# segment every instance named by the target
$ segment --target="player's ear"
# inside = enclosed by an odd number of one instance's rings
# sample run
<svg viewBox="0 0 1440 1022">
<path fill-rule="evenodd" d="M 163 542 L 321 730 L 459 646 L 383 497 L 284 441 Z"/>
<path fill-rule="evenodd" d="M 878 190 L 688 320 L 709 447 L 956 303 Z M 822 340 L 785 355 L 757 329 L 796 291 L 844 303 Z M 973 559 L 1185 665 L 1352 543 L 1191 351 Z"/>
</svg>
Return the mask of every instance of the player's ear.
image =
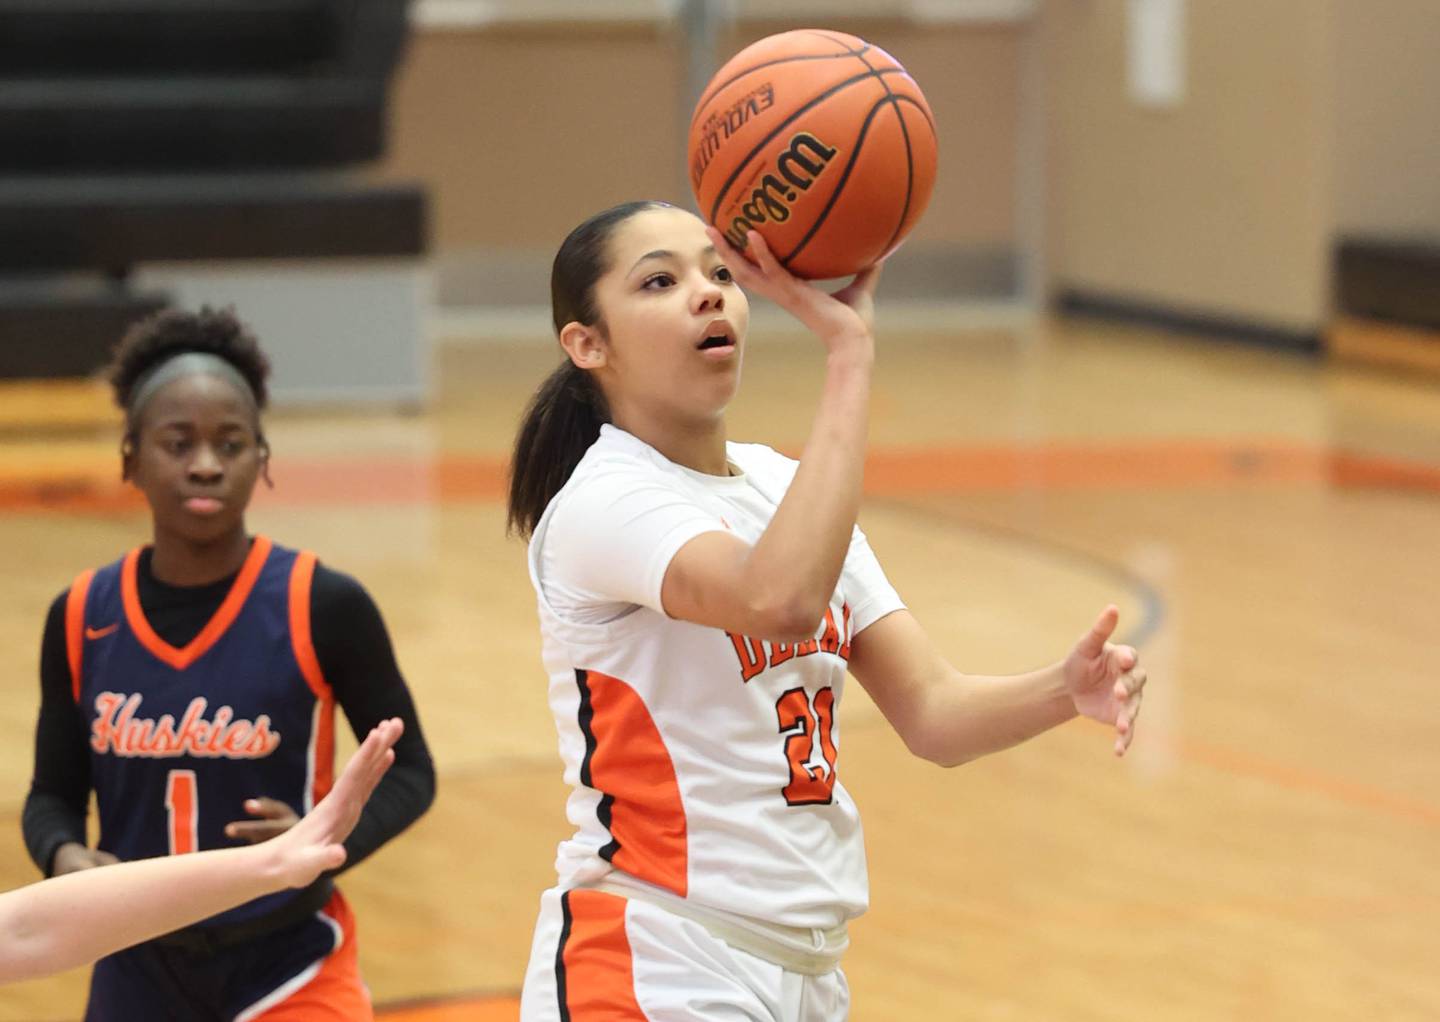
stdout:
<svg viewBox="0 0 1440 1022">
<path fill-rule="evenodd" d="M 121 456 L 122 482 L 128 482 L 132 481 L 134 474 L 137 441 L 134 432 L 127 431 L 122 440 L 120 450 Z"/>
<path fill-rule="evenodd" d="M 601 331 L 596 326 L 588 326 L 577 321 L 571 321 L 562 328 L 559 335 L 561 346 L 574 364 L 582 369 L 591 370 L 598 369 L 606 365 L 607 352 Z"/>
</svg>

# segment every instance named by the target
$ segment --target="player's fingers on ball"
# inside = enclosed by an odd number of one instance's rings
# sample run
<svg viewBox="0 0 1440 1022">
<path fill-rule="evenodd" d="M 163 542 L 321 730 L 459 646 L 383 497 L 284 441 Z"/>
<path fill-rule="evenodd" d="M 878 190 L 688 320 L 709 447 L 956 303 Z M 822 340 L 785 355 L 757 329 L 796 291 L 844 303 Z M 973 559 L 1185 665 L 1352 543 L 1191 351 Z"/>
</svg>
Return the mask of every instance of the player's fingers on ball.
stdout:
<svg viewBox="0 0 1440 1022">
<path fill-rule="evenodd" d="M 871 265 L 860 272 L 847 290 L 853 288 L 872 296 L 876 289 L 884 267 L 883 261 Z"/>
<path fill-rule="evenodd" d="M 707 237 L 715 247 L 718 253 L 725 258 L 736 258 L 739 253 L 724 234 L 715 227 L 708 225 L 704 229 Z"/>
<path fill-rule="evenodd" d="M 782 266 L 769 247 L 764 237 L 758 231 L 752 230 L 747 233 L 749 251 L 753 253 L 754 259 L 767 278 L 782 281 L 794 281 L 793 277 L 786 268 Z"/>
</svg>

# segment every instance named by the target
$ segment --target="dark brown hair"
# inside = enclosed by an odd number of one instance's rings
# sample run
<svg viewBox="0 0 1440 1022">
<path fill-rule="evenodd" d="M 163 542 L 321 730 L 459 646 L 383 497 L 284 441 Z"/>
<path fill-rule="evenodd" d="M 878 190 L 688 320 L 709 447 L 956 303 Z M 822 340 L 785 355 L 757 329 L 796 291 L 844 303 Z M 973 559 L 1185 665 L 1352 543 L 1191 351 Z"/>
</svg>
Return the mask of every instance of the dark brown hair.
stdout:
<svg viewBox="0 0 1440 1022">
<path fill-rule="evenodd" d="M 567 358 L 541 384 L 528 405 L 517 434 L 512 460 L 507 522 L 508 530 L 529 538 L 550 501 L 569 479 L 585 452 L 598 437 L 601 425 L 611 420 L 604 396 L 589 374 Z M 609 241 L 616 229 L 634 215 L 652 209 L 670 208 L 667 202 L 644 200 L 616 205 L 585 220 L 568 235 L 556 253 L 551 276 L 552 318 L 557 335 L 571 321 L 604 329 L 595 300 L 595 283 L 609 269 Z"/>
</svg>

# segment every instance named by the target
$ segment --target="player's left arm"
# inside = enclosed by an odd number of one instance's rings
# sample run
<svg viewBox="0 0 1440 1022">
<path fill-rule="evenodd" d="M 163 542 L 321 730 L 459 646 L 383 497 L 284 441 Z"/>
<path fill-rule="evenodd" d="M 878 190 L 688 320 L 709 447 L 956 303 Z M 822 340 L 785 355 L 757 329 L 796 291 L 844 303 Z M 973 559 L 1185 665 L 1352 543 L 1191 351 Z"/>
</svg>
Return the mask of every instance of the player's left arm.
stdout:
<svg viewBox="0 0 1440 1022">
<path fill-rule="evenodd" d="M 361 584 L 350 576 L 317 564 L 312 585 L 312 637 L 320 666 L 357 739 L 384 720 L 397 717 L 404 723 L 404 733 L 394 748 L 395 762 L 376 788 L 345 845 L 347 856 L 342 872 L 359 863 L 420 818 L 435 800 L 436 774 L 410 689 L 401 671 L 387 627 L 378 606 Z"/>
<path fill-rule="evenodd" d="M 385 719 L 399 718 L 405 730 L 394 748 L 394 764 L 376 788 L 346 844 L 345 870 L 358 863 L 417 820 L 433 802 L 436 784 L 434 768 L 411 695 L 399 667 L 383 616 L 366 590 L 354 578 L 317 563 L 311 589 L 311 637 L 322 672 L 358 740 Z M 254 842 L 266 841 L 293 828 L 300 819 L 289 804 L 256 791 L 241 808 L 249 816 L 226 825 L 229 836 Z"/>
<path fill-rule="evenodd" d="M 1132 740 L 1146 680 L 1134 648 L 1109 642 L 1118 622 L 1118 610 L 1109 606 L 1063 660 L 1026 674 L 999 676 L 966 675 L 953 667 L 939 652 L 921 626 L 907 609 L 892 612 L 854 636 L 849 667 L 913 754 L 948 767 L 1016 745 L 1080 714 L 1115 727 L 1114 753 L 1122 756 Z"/>
</svg>

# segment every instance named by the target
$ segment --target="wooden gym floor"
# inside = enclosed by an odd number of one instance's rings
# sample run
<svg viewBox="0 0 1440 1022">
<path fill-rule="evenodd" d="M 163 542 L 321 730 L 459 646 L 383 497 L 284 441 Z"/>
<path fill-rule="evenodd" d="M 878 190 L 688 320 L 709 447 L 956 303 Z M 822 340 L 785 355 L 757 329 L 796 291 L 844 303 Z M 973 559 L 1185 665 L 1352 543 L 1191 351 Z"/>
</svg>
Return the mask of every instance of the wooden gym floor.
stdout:
<svg viewBox="0 0 1440 1022">
<path fill-rule="evenodd" d="M 883 320 L 864 526 L 900 592 L 958 665 L 978 671 L 1019 670 L 1058 658 L 1106 601 L 1115 600 L 1153 678 L 1133 755 L 1115 762 L 1106 733 L 1078 721 L 1014 751 L 949 772 L 910 759 L 856 685 L 843 712 L 843 775 L 865 818 L 874 898 L 847 960 L 856 1020 L 933 1019 L 1039 1020 L 1432 1019 L 1440 1016 L 1440 699 L 1436 693 L 1440 550 L 1440 386 L 1282 355 L 1079 322 L 969 332 L 906 328 Z M 387 1019 L 512 1019 L 535 909 L 566 823 L 522 546 L 502 535 L 504 459 L 518 409 L 555 357 L 553 345 L 520 339 L 442 349 L 435 408 L 416 418 L 288 412 L 271 416 L 277 489 L 258 497 L 251 526 L 359 576 L 384 608 L 440 770 L 439 800 L 418 826 L 343 879 L 360 919 L 362 966 Z M 0 747 L 0 888 L 33 880 L 18 829 L 30 768 L 38 633 L 48 601 L 79 569 L 105 562 L 146 536 L 144 509 L 117 485 L 114 428 L 55 424 L 93 416 L 94 398 L 12 387 L 0 419 L 0 543 L 8 567 L 0 596 L 0 719 L 12 739 Z M 811 344 L 755 331 L 731 433 L 798 450 L 817 396 L 821 359 Z M 0 1020 L 51 1022 L 79 1017 L 86 980 L 82 972 L 0 990 Z"/>
</svg>

